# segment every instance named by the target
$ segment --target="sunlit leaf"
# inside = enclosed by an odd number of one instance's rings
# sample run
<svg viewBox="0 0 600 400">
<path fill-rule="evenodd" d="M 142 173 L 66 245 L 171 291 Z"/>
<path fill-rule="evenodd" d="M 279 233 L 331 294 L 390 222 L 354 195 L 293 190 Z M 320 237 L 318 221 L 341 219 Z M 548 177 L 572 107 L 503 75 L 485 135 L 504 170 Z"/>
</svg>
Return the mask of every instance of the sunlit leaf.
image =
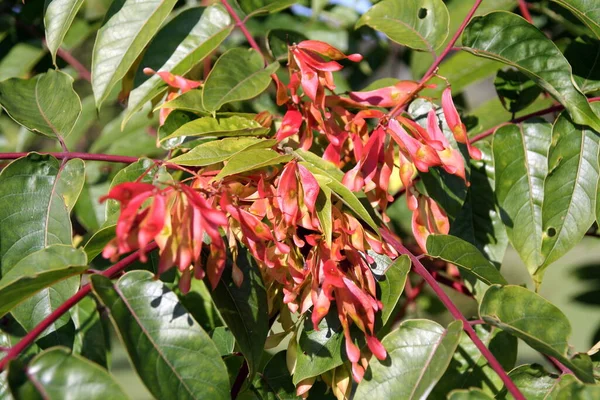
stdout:
<svg viewBox="0 0 600 400">
<path fill-rule="evenodd" d="M 46 41 L 53 58 L 53 61 L 56 65 L 56 53 L 62 42 L 65 36 L 83 3 L 83 0 L 45 0 L 44 22 L 46 34 Z"/>
<path fill-rule="evenodd" d="M 254 120 L 238 116 L 233 116 L 219 119 L 207 116 L 187 122 L 169 135 L 161 139 L 161 142 L 182 136 L 189 137 L 208 137 L 251 136 L 259 136 L 267 134 L 269 129 L 262 126 L 261 124 Z"/>
<path fill-rule="evenodd" d="M 236 154 L 247 149 L 256 148 L 269 148 L 276 144 L 276 140 L 267 139 L 263 139 L 252 137 L 237 137 L 233 138 L 226 138 L 222 139 L 200 144 L 188 152 L 172 159 L 169 162 L 180 165 L 191 166 L 205 166 L 228 160 Z"/>
<path fill-rule="evenodd" d="M 249 149 L 239 152 L 230 158 L 223 168 L 215 178 L 215 180 L 219 180 L 230 175 L 242 173 L 261 168 L 273 165 L 284 164 L 291 160 L 294 157 L 290 155 L 282 155 L 275 151 L 270 149 L 263 149 L 258 148 L 254 149 Z"/>
</svg>

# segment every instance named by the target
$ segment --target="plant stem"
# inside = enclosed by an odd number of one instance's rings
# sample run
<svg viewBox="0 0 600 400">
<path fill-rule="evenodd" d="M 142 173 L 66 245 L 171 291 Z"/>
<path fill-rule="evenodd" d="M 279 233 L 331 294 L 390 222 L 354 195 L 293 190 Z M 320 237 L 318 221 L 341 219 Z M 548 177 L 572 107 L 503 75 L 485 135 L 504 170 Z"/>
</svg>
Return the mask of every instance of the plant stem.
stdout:
<svg viewBox="0 0 600 400">
<path fill-rule="evenodd" d="M 474 4 L 451 39 L 442 52 L 434 61 L 419 82 L 419 86 L 415 92 L 415 95 L 424 88 L 425 84 L 434 74 L 441 63 L 445 58 L 453 49 L 456 42 L 464 30 L 483 0 L 476 0 Z M 406 105 L 407 104 L 399 105 L 392 109 L 388 115 L 390 119 L 400 114 Z"/>
<path fill-rule="evenodd" d="M 573 375 L 574 373 L 567 367 L 558 360 L 555 358 L 547 355 L 543 355 L 562 373 L 560 374 L 569 374 Z"/>
<path fill-rule="evenodd" d="M 83 160 L 96 161 L 102 161 L 129 164 L 136 162 L 140 159 L 136 157 L 102 154 L 98 154 L 78 152 L 40 152 L 40 154 L 45 154 L 50 155 L 58 159 L 62 159 L 66 158 L 70 159 L 75 158 L 79 158 Z M 0 160 L 8 160 L 21 158 L 27 156 L 30 152 L 13 152 L 11 153 L 0 153 Z"/>
<path fill-rule="evenodd" d="M 242 21 L 228 2 L 227 0 L 221 0 L 221 2 L 227 10 L 231 17 L 235 20 L 236 24 L 242 32 L 247 40 L 250 46 L 255 50 L 262 56 L 262 52 L 260 48 L 246 27 L 244 21 Z M 266 59 L 265 62 L 266 65 Z M 264 55 L 263 58 L 264 60 Z"/>
<path fill-rule="evenodd" d="M 78 292 L 71 297 L 45 318 L 19 341 L 16 345 L 12 346 L 5 356 L 0 362 L 0 371 L 4 370 L 9 362 L 16 357 L 36 340 L 36 338 L 86 296 L 92 290 L 89 283 L 80 288 Z M 100 274 L 106 277 L 111 278 L 131 264 L 139 258 L 140 252 L 136 251 L 121 260 Z M 158 247 L 156 243 L 151 243 L 145 248 L 145 252 L 149 253 Z"/>
<path fill-rule="evenodd" d="M 531 15 L 529 11 L 528 6 L 525 0 L 520 0 L 518 1 L 519 5 L 519 8 L 520 12 L 524 19 L 526 19 L 529 23 L 533 24 L 533 21 Z"/>
<path fill-rule="evenodd" d="M 91 74 L 84 65 L 77 60 L 71 53 L 63 49 L 59 48 L 58 49 L 56 54 L 76 70 L 80 78 L 81 78 L 91 83 Z"/>
<path fill-rule="evenodd" d="M 390 232 L 383 228 L 381 232 L 383 239 L 393 247 L 397 251 L 402 254 L 406 254 L 411 258 L 413 271 L 419 275 L 426 281 L 454 318 L 462 321 L 464 330 L 503 382 L 507 389 L 516 400 L 526 400 L 523 395 L 512 381 L 498 361 L 485 345 L 479 338 L 469 322 L 439 285 L 437 282 L 419 260 L 394 237 Z"/>
<path fill-rule="evenodd" d="M 553 112 L 561 111 L 565 108 L 562 104 L 558 104 L 526 115 L 511 120 L 511 121 L 500 124 L 481 133 L 477 135 L 470 139 L 470 143 L 474 143 L 487 137 L 493 134 L 497 129 L 510 123 L 517 123 L 522 122 L 528 119 L 537 116 L 541 116 Z M 594 102 L 600 101 L 600 97 L 587 98 L 589 103 Z"/>
</svg>

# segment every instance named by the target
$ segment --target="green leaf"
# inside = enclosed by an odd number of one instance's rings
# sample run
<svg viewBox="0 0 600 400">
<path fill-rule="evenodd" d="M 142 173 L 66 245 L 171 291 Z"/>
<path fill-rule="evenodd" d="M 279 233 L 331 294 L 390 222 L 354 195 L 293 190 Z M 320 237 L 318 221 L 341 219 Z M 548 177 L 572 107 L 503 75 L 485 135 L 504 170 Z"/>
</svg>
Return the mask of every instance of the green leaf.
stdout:
<svg viewBox="0 0 600 400">
<path fill-rule="evenodd" d="M 76 158 L 67 161 L 62 167 L 59 173 L 54 190 L 63 200 L 68 211 L 71 212 L 79 197 L 83 188 L 85 181 L 85 162 L 81 159 Z"/>
<path fill-rule="evenodd" d="M 59 162 L 54 157 L 32 153 L 26 157 L 16 160 L 3 169 L 0 175 L 0 217 L 3 229 L 0 229 L 0 245 L 1 271 L 3 275 L 7 274 L 17 262 L 26 256 L 51 244 L 72 244 L 70 216 L 62 194 L 59 189 L 66 187 L 62 182 L 62 173 L 59 169 Z M 74 192 L 69 192 L 70 197 Z"/>
<path fill-rule="evenodd" d="M 448 35 L 449 29 L 449 16 L 447 8 L 441 0 L 408 0 L 401 3 L 395 0 L 385 0 L 378 3 L 368 10 L 356 23 L 356 28 L 367 25 L 374 29 L 383 33 L 396 43 L 418 50 L 433 52 L 442 45 Z"/>
<path fill-rule="evenodd" d="M 595 34 L 596 38 L 600 39 L 600 10 L 596 1 L 594 0 L 552 0 L 569 10 Z"/>
<path fill-rule="evenodd" d="M 192 279 L 190 290 L 185 295 L 178 292 L 178 297 L 184 306 L 198 323 L 207 331 L 213 330 L 217 327 L 223 325 L 222 320 L 216 307 L 212 300 L 210 291 L 202 280 Z"/>
<path fill-rule="evenodd" d="M 245 150 L 255 148 L 268 148 L 274 146 L 277 142 L 271 139 L 263 139 L 252 137 L 241 137 L 237 138 L 229 138 L 203 143 L 195 147 L 190 151 L 184 154 L 169 160 L 169 162 L 180 165 L 191 166 L 205 166 L 215 164 L 229 159 L 238 153 Z"/>
<path fill-rule="evenodd" d="M 503 390 L 503 382 L 467 334 L 463 332 L 458 347 L 448 368 L 432 392 L 429 398 L 433 400 L 440 399 L 446 399 L 447 394 L 454 389 L 467 389 L 473 387 L 482 388 L 485 393 L 495 396 Z M 517 338 L 497 328 L 478 325 L 473 328 L 481 340 L 489 349 L 505 370 L 509 370 L 513 368 L 517 360 L 518 342 Z"/>
<path fill-rule="evenodd" d="M 386 336 L 381 342 L 388 352 L 387 360 L 381 361 L 372 356 L 363 380 L 358 386 L 356 393 L 356 398 L 383 398 L 421 399 L 427 397 L 448 366 L 460 340 L 462 329 L 462 321 L 454 321 L 445 329 L 437 323 L 427 320 L 409 320 L 401 323 L 398 328 Z"/>
<path fill-rule="evenodd" d="M 332 242 L 333 228 L 332 211 L 331 190 L 323 180 L 319 181 L 320 190 L 316 201 L 315 208 L 318 220 L 326 242 L 330 247 Z"/>
<path fill-rule="evenodd" d="M 433 234 L 428 236 L 427 241 L 427 254 L 433 257 L 442 259 L 455 265 L 465 270 L 487 284 L 492 284 L 496 283 L 503 284 L 507 283 L 505 279 L 494 265 L 473 245 L 457 237 L 449 235 L 439 235 Z"/>
<path fill-rule="evenodd" d="M 90 262 L 94 259 L 100 254 L 101 254 L 106 244 L 116 236 L 116 224 L 110 224 L 104 227 L 103 227 L 93 234 L 84 246 L 84 249 Z"/>
<path fill-rule="evenodd" d="M 91 72 L 92 76 L 92 86 L 98 109 L 106 99 L 117 82 L 122 79 L 166 19 L 177 0 L 153 0 L 140 2 L 135 0 L 115 0 L 108 11 L 102 27 L 98 31 L 94 47 Z"/>
<path fill-rule="evenodd" d="M 87 267 L 87 261 L 85 253 L 80 249 L 75 249 L 70 246 L 55 244 L 30 254 L 19 261 L 12 270 L 4 275 L 0 281 L 0 296 L 3 300 L 0 305 L 0 316 L 3 316 L 15 306 L 44 288 L 74 275 L 82 273 Z M 70 320 L 67 315 L 66 321 Z"/>
<path fill-rule="evenodd" d="M 524 73 L 561 103 L 566 108 L 577 123 L 590 126 L 600 131 L 600 119 L 592 110 L 586 98 L 573 82 L 570 65 L 555 44 L 536 28 L 525 20 L 515 14 L 501 11 L 473 18 L 463 33 L 463 44 L 466 50 L 478 56 L 493 59 L 514 67 Z"/>
<path fill-rule="evenodd" d="M 254 120 L 238 116 L 230 116 L 232 117 L 222 118 L 204 117 L 193 120 L 181 126 L 171 134 L 161 139 L 161 142 L 181 136 L 190 137 L 201 137 L 260 136 L 267 134 L 270 130 L 264 127 L 258 122 Z"/>
<path fill-rule="evenodd" d="M 221 326 L 215 328 L 211 334 L 211 338 L 215 344 L 221 356 L 226 356 L 232 354 L 234 350 L 235 344 L 235 339 L 233 335 L 229 329 L 225 327 Z"/>
<path fill-rule="evenodd" d="M 279 67 L 279 62 L 272 63 L 265 68 L 262 56 L 256 51 L 252 49 L 234 48 L 226 52 L 217 60 L 205 82 L 203 89 L 203 104 L 207 110 L 213 112 L 219 109 L 225 104 L 235 101 L 246 100 L 256 97 L 266 89 L 271 81 L 270 75 L 276 72 Z"/>
<path fill-rule="evenodd" d="M 450 393 L 447 400 L 493 400 L 493 397 L 491 397 L 487 394 L 481 390 L 476 388 L 474 388 L 467 390 L 455 390 Z"/>
<path fill-rule="evenodd" d="M 564 55 L 572 67 L 574 80 L 584 93 L 591 93 L 600 90 L 600 68 L 597 67 L 600 65 L 600 40 L 595 40 L 587 37 L 578 38 L 570 42 L 564 50 Z"/>
<path fill-rule="evenodd" d="M 309 313 L 306 315 L 303 328 L 299 335 L 298 340 L 297 358 L 293 378 L 293 384 L 296 385 L 303 380 L 309 378 L 321 375 L 323 373 L 343 364 L 345 356 L 345 352 L 343 349 L 344 337 L 343 330 L 336 311 L 335 307 L 331 307 L 330 311 L 320 322 L 317 330 L 314 329 Z"/>
<path fill-rule="evenodd" d="M 216 288 L 210 293 L 223 319 L 233 334 L 240 349 L 247 361 L 251 378 L 258 368 L 269 329 L 267 295 L 259 272 L 255 262 L 245 248 L 239 247 L 239 252 L 236 263 L 244 274 L 243 281 L 239 288 L 233 283 L 231 259 L 227 261 L 227 265 Z"/>
<path fill-rule="evenodd" d="M 293 0 L 238 0 L 238 3 L 243 11 L 248 14 L 248 17 L 255 16 L 261 14 L 268 13 L 272 13 L 280 11 L 291 6 L 297 2 Z"/>
<path fill-rule="evenodd" d="M 157 398 L 196 399 L 200 398 L 213 399 L 229 399 L 229 382 L 226 368 L 214 344 L 208 335 L 194 320 L 178 300 L 177 296 L 160 281 L 155 279 L 152 273 L 138 270 L 127 273 L 114 283 L 104 276 L 95 275 L 91 277 L 92 288 L 110 312 L 110 316 L 137 372 L 148 389 Z"/>
<path fill-rule="evenodd" d="M 96 302 L 92 296 L 85 296 L 71 311 L 71 315 L 76 329 L 75 336 L 75 342 L 73 347 L 73 351 L 106 369 L 110 365 L 108 353 L 110 346 L 110 333 L 101 318 L 99 310 Z"/>
<path fill-rule="evenodd" d="M 156 71 L 168 71 L 176 75 L 183 75 L 187 73 L 197 64 L 212 53 L 229 35 L 233 29 L 231 18 L 225 8 L 220 3 L 204 8 L 197 7 L 188 9 L 180 13 L 161 29 L 150 44 L 141 61 L 133 82 L 134 87 L 129 96 L 127 114 L 123 121 L 123 126 L 133 113 L 140 110 L 146 102 L 150 101 L 166 89 L 167 85 L 158 75 L 148 76 L 143 73 L 143 68 L 150 68 Z M 192 93 L 202 93 L 198 90 Z"/>
<path fill-rule="evenodd" d="M 249 149 L 239 152 L 230 158 L 229 160 L 214 179 L 219 180 L 231 175 L 242 173 L 261 168 L 273 165 L 281 164 L 289 162 L 294 157 L 291 155 L 281 155 L 275 151 L 270 149 L 259 149 Z"/>
<path fill-rule="evenodd" d="M 107 371 L 99 366 L 75 354 L 65 347 L 56 347 L 40 354 L 33 359 L 27 367 L 27 376 L 28 382 L 19 388 L 19 398 L 42 398 L 50 400 L 60 400 L 68 398 L 82 398 L 96 400 L 111 398 L 116 400 L 129 399 L 125 392 Z"/>
<path fill-rule="evenodd" d="M 41 74 L 31 79 L 24 79 L 14 78 L 0 82 L 0 104 L 11 118 L 31 131 L 53 138 L 64 138 L 69 135 L 81 112 L 81 104 L 78 96 L 73 89 L 73 80 L 68 74 L 50 69 L 45 74 Z"/>
<path fill-rule="evenodd" d="M 551 143 L 551 125 L 545 122 L 529 122 L 518 125 L 507 125 L 497 130 L 493 138 L 493 149 L 496 177 L 496 196 L 500 210 L 502 219 L 505 225 L 509 240 L 524 262 L 527 268 L 532 276 L 543 261 L 541 246 L 543 233 L 542 224 L 542 206 L 544 199 L 544 181 L 548 173 L 548 154 Z M 510 153 L 510 157 L 505 156 Z"/>
<path fill-rule="evenodd" d="M 478 250 L 497 266 L 501 265 L 508 243 L 508 239 L 504 225 L 500 217 L 500 211 L 496 203 L 494 191 L 495 185 L 495 174 L 491 151 L 491 146 L 489 142 L 481 142 L 476 145 L 482 152 L 482 161 L 470 159 L 471 167 L 470 185 L 463 207 L 450 228 L 450 234 L 458 237 L 476 246 Z"/>
<path fill-rule="evenodd" d="M 262 395 L 262 398 L 271 400 L 280 399 L 295 399 L 299 398 L 296 394 L 296 389 L 289 374 L 286 361 L 286 351 L 281 351 L 273 356 L 266 365 L 261 375 L 255 378 L 254 385 L 255 389 Z"/>
<path fill-rule="evenodd" d="M 7 54 L 3 56 L 0 62 L 0 82 L 10 78 L 27 78 L 31 72 L 31 71 L 46 53 L 42 46 L 41 41 L 36 41 L 32 43 L 20 42 L 11 47 Z"/>
<path fill-rule="evenodd" d="M 419 175 L 424 185 L 428 195 L 438 203 L 445 211 L 451 222 L 453 222 L 462 209 L 467 193 L 467 187 L 463 179 L 455 175 L 449 173 L 439 167 L 429 168 L 429 172 L 425 173 L 420 172 Z"/>
<path fill-rule="evenodd" d="M 570 360 L 567 355 L 568 345 L 568 339 L 571 333 L 571 326 L 566 316 L 555 306 L 539 295 L 523 287 L 511 285 L 505 286 L 493 285 L 488 288 L 480 305 L 479 314 L 484 321 L 512 334 L 526 342 L 529 346 L 547 355 L 554 357 L 570 369 L 583 381 L 593 383 L 592 364 L 588 356 L 577 356 Z"/>
<path fill-rule="evenodd" d="M 398 302 L 406 284 L 407 277 L 411 267 L 411 263 L 410 258 L 406 255 L 402 255 L 394 260 L 387 268 L 383 277 L 377 279 L 381 292 L 380 299 L 383 305 L 381 316 L 382 320 L 382 325 L 385 325 L 391 316 L 397 303 Z"/>
<path fill-rule="evenodd" d="M 270 53 L 276 61 L 285 62 L 288 60 L 288 46 L 292 45 L 308 39 L 304 34 L 295 31 L 280 29 L 275 29 L 267 32 L 266 39 L 267 37 L 267 47 Z"/>
<path fill-rule="evenodd" d="M 558 392 L 564 383 L 558 375 L 547 372 L 541 365 L 534 364 L 522 365 L 510 371 L 509 376 L 526 399 L 535 400 L 540 400 L 555 399 Z M 500 399 L 514 399 L 505 389 L 498 397 Z"/>
<path fill-rule="evenodd" d="M 599 176 L 599 147 L 600 138 L 598 133 L 575 124 L 567 114 L 563 111 L 556 121 L 552 130 L 552 146 L 548 157 L 549 173 L 544 184 L 544 200 L 542 210 L 543 241 L 541 250 L 545 261 L 535 273 L 540 277 L 547 266 L 558 259 L 580 242 L 586 232 L 595 221 L 596 199 Z M 600 104 L 593 104 L 595 110 L 600 110 Z"/>
<path fill-rule="evenodd" d="M 512 113 L 518 112 L 530 105 L 537 99 L 542 92 L 541 88 L 534 83 L 528 76 L 516 69 L 498 70 L 494 84 L 497 93 L 505 109 Z"/>
<path fill-rule="evenodd" d="M 202 89 L 192 89 L 178 96 L 172 100 L 162 103 L 155 109 L 166 108 L 176 110 L 180 110 L 187 111 L 195 113 L 206 114 L 208 113 L 204 107 L 202 100 Z"/>
<path fill-rule="evenodd" d="M 44 19 L 46 42 L 52 56 L 53 62 L 56 65 L 56 53 L 62 43 L 64 38 L 80 8 L 84 0 L 46 0 L 45 4 Z"/>
</svg>

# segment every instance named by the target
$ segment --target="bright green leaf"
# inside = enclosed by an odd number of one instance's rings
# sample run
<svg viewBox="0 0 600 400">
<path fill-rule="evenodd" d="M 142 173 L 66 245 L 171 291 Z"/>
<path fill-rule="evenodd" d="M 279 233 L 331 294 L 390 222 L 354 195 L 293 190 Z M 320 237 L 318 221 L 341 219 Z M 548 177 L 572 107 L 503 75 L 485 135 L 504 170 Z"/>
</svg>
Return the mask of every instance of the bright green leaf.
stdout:
<svg viewBox="0 0 600 400">
<path fill-rule="evenodd" d="M 94 275 L 91 279 L 93 289 L 110 312 L 110 316 L 137 372 L 150 392 L 157 398 L 198 399 L 230 399 L 227 371 L 217 349 L 206 332 L 198 325 L 172 292 L 160 281 L 155 279 L 153 274 L 147 271 L 131 271 L 114 283 L 102 275 Z"/>
<path fill-rule="evenodd" d="M 60 400 L 71 398 L 98 400 L 110 398 L 112 400 L 125 400 L 130 399 L 121 387 L 105 369 L 73 353 L 69 349 L 62 347 L 57 347 L 41 353 L 32 360 L 27 367 L 27 376 L 28 382 L 18 388 L 18 398 L 29 399 L 38 397 L 50 400 Z"/>
<path fill-rule="evenodd" d="M 273 165 L 281 164 L 289 162 L 294 157 L 291 155 L 281 155 L 276 151 L 269 149 L 250 149 L 239 152 L 231 157 L 215 178 L 215 180 L 219 180 L 230 175 L 242 173 L 261 168 Z"/>
<path fill-rule="evenodd" d="M 62 198 L 68 211 L 71 212 L 80 195 L 85 182 L 85 164 L 83 160 L 76 158 L 70 160 L 65 163 L 60 171 L 56 182 L 54 191 Z"/>
<path fill-rule="evenodd" d="M 180 165 L 191 166 L 205 166 L 228 160 L 236 154 L 247 149 L 256 148 L 268 148 L 273 146 L 277 143 L 275 140 L 250 137 L 235 137 L 222 139 L 200 144 L 188 152 L 172 159 L 169 162 Z"/>
<path fill-rule="evenodd" d="M 264 68 L 262 55 L 252 49 L 235 48 L 226 52 L 217 60 L 205 82 L 203 89 L 203 105 L 209 111 L 216 111 L 223 105 L 235 101 L 246 100 L 256 97 L 266 89 L 271 81 L 271 76 L 280 67 L 278 62 L 273 63 Z"/>
<path fill-rule="evenodd" d="M 577 123 L 590 126 L 600 131 L 600 119 L 592 110 L 586 98 L 573 82 L 570 65 L 554 43 L 535 27 L 516 14 L 501 11 L 473 18 L 463 33 L 463 44 L 466 50 L 476 55 L 496 60 L 517 68 L 528 76 L 560 102 L 566 108 Z"/>
<path fill-rule="evenodd" d="M 319 184 L 320 190 L 316 200 L 315 209 L 323 235 L 328 246 L 331 246 L 332 241 L 333 229 L 332 210 L 331 189 L 327 186 L 327 182 L 318 179 L 319 175 L 315 177 Z"/>
<path fill-rule="evenodd" d="M 242 285 L 238 288 L 233 281 L 231 261 L 229 260 L 217 287 L 210 293 L 223 319 L 233 334 L 240 349 L 247 361 L 251 377 L 256 372 L 262 356 L 264 345 L 269 329 L 267 295 L 259 272 L 255 262 L 245 249 L 240 247 L 236 263 L 244 275 Z"/>
<path fill-rule="evenodd" d="M 600 176 L 598 163 L 600 137 L 598 133 L 575 124 L 567 114 L 563 111 L 556 121 L 552 130 L 552 146 L 548 157 L 549 173 L 544 184 L 544 200 L 542 210 L 542 228 L 544 233 L 542 237 L 542 253 L 545 258 L 544 262 L 535 273 L 541 277 L 545 268 L 579 243 L 595 220 L 596 200 L 598 181 Z M 600 111 L 600 105 L 596 103 L 593 108 Z"/>
<path fill-rule="evenodd" d="M 46 136 L 56 138 L 64 138 L 69 135 L 81 112 L 81 104 L 78 96 L 73 89 L 73 80 L 68 74 L 50 69 L 45 74 L 41 74 L 31 79 L 24 79 L 12 78 L 0 83 L 0 104 L 14 120 L 28 129 Z"/>
<path fill-rule="evenodd" d="M 258 122 L 254 120 L 238 116 L 232 116 L 224 118 L 203 117 L 191 121 L 181 126 L 171 134 L 161 139 L 161 142 L 171 139 L 183 136 L 188 137 L 208 137 L 251 136 L 259 136 L 267 134 L 269 129 L 264 127 Z"/>
<path fill-rule="evenodd" d="M 356 28 L 366 25 L 385 34 L 392 40 L 402 45 L 418 50 L 433 52 L 445 41 L 449 30 L 449 15 L 445 4 L 440 0 L 408 0 L 401 2 L 394 0 L 383 0 L 372 7 L 357 21 Z"/>
<path fill-rule="evenodd" d="M 543 261 L 541 246 L 543 233 L 542 224 L 542 206 L 544 199 L 544 182 L 548 173 L 548 154 L 551 143 L 551 125 L 545 122 L 531 122 L 518 125 L 507 125 L 497 130 L 493 138 L 493 148 L 496 178 L 496 196 L 502 217 L 510 242 L 521 257 L 532 276 Z"/>
<path fill-rule="evenodd" d="M 128 0 L 115 0 L 108 11 L 103 25 L 98 31 L 94 47 L 92 65 L 92 86 L 98 109 L 109 95 L 112 89 L 124 76 L 166 19 L 177 0 L 150 0 L 146 1 Z"/>
<path fill-rule="evenodd" d="M 46 39 L 47 45 L 52 55 L 53 61 L 56 65 L 56 53 L 62 43 L 64 38 L 80 8 L 84 0 L 45 0 L 44 20 Z"/>
<path fill-rule="evenodd" d="M 381 291 L 380 299 L 383 305 L 383 308 L 381 316 L 382 320 L 382 325 L 385 325 L 391 316 L 398 301 L 404 289 L 411 266 L 410 258 L 406 255 L 402 255 L 394 260 L 387 268 L 384 276 L 378 279 L 378 283 Z"/>
<path fill-rule="evenodd" d="M 172 100 L 161 103 L 156 109 L 164 108 L 187 111 L 195 113 L 207 114 L 207 112 L 203 105 L 202 98 L 202 89 L 192 89 L 178 96 Z"/>
<path fill-rule="evenodd" d="M 358 386 L 356 393 L 357 398 L 383 398 L 421 399 L 427 397 L 448 366 L 460 340 L 462 329 L 462 321 L 452 322 L 447 329 L 432 321 L 426 320 L 409 320 L 401 323 L 399 327 L 384 338 L 382 342 L 388 353 L 387 360 L 381 361 L 372 356 L 363 380 Z"/>
<path fill-rule="evenodd" d="M 0 82 L 10 78 L 26 78 L 35 66 L 43 57 L 46 53 L 42 46 L 41 42 L 25 43 L 27 42 L 20 42 L 11 47 L 7 54 L 4 55 L 0 60 Z"/>
<path fill-rule="evenodd" d="M 235 339 L 233 335 L 229 329 L 225 327 L 221 326 L 215 328 L 211 334 L 211 337 L 221 356 L 229 355 L 234 352 L 235 343 Z"/>
<path fill-rule="evenodd" d="M 569 10 L 589 28 L 596 36 L 596 38 L 600 39 L 600 9 L 596 0 L 552 0 Z"/>
<path fill-rule="evenodd" d="M 491 285 L 486 292 L 479 308 L 480 317 L 489 324 L 496 326 L 520 338 L 533 348 L 547 355 L 554 357 L 574 372 L 578 378 L 585 382 L 593 383 L 592 364 L 589 357 L 578 355 L 571 359 L 567 358 L 568 340 L 571 333 L 571 326 L 566 316 L 555 306 L 539 295 L 521 286 L 510 285 L 506 286 Z"/>
<path fill-rule="evenodd" d="M 116 234 L 116 224 L 110 224 L 101 228 L 91 236 L 84 246 L 84 249 L 87 255 L 89 261 L 91 261 L 101 254 L 104 248 L 108 242 L 115 238 Z"/>
<path fill-rule="evenodd" d="M 433 234 L 428 236 L 427 241 L 427 252 L 430 256 L 442 259 L 455 265 L 465 270 L 479 279 L 488 284 L 492 284 L 496 283 L 503 284 L 507 283 L 505 279 L 494 265 L 473 245 L 457 237 L 449 235 L 439 235 Z"/>
<path fill-rule="evenodd" d="M 9 272 L 0 279 L 0 296 L 3 300 L 0 305 L 0 316 L 4 315 L 18 304 L 42 289 L 67 278 L 82 273 L 87 267 L 87 261 L 85 253 L 80 249 L 75 249 L 70 246 L 57 244 L 44 248 L 25 257 Z"/>
<path fill-rule="evenodd" d="M 150 68 L 156 71 L 168 71 L 176 75 L 183 75 L 190 71 L 193 67 L 214 51 L 227 37 L 233 29 L 231 18 L 223 6 L 219 4 L 215 4 L 206 8 L 197 7 L 188 9 L 180 13 L 161 29 L 150 44 L 141 61 L 133 82 L 134 87 L 129 96 L 127 114 L 123 121 L 123 126 L 133 113 L 140 110 L 144 104 L 160 94 L 166 88 L 166 84 L 158 75 L 148 76 L 143 73 L 143 68 Z M 202 93 L 198 90 L 193 92 Z"/>
</svg>

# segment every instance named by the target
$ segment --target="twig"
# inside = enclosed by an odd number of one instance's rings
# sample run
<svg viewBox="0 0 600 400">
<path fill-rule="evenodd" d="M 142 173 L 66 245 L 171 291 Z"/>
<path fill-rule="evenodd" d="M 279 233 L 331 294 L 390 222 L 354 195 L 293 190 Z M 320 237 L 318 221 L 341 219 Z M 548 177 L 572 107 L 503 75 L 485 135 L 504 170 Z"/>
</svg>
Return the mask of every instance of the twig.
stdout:
<svg viewBox="0 0 600 400">
<path fill-rule="evenodd" d="M 260 48 L 246 27 L 244 21 L 242 21 L 228 2 L 227 0 L 221 0 L 221 2 L 235 22 L 237 27 L 241 30 L 248 42 L 251 47 L 263 56 L 263 60 L 265 59 Z M 266 65 L 266 59 L 265 62 Z"/>
<path fill-rule="evenodd" d="M 546 359 L 548 359 L 563 375 L 566 374 L 574 375 L 573 371 L 567 367 L 558 360 L 552 356 L 544 355 Z"/>
<path fill-rule="evenodd" d="M 520 12 L 524 19 L 526 19 L 529 23 L 533 24 L 533 21 L 531 15 L 529 11 L 528 6 L 525 0 L 520 0 L 518 1 L 519 5 L 519 8 Z"/>
<path fill-rule="evenodd" d="M 45 318 L 20 340 L 16 345 L 12 346 L 5 356 L 0 362 L 0 371 L 4 370 L 9 362 L 16 357 L 36 340 L 36 338 L 86 296 L 91 290 L 90 284 L 86 284 L 80 288 L 78 292 L 71 297 Z M 111 278 L 126 268 L 140 257 L 140 252 L 136 251 L 121 260 L 100 274 L 106 277 Z M 147 254 L 158 247 L 156 243 L 150 243 L 144 250 Z"/>
<path fill-rule="evenodd" d="M 91 83 L 91 74 L 85 66 L 81 63 L 69 52 L 63 49 L 59 48 L 57 50 L 57 55 L 61 58 L 76 70 L 80 78 L 81 78 Z M 44 42 L 45 44 L 45 39 Z"/>
<path fill-rule="evenodd" d="M 526 399 L 504 370 L 499 362 L 479 338 L 469 322 L 439 285 L 438 283 L 418 259 L 408 250 L 386 229 L 382 228 L 381 232 L 382 238 L 397 251 L 402 254 L 406 254 L 411 258 L 413 271 L 419 275 L 426 281 L 454 318 L 462 321 L 464 330 L 503 382 L 507 389 L 516 400 L 524 400 Z"/>
<path fill-rule="evenodd" d="M 469 321 L 469 324 L 472 326 L 486 324 L 486 322 L 485 321 L 481 319 L 476 319 L 478 320 L 473 320 Z"/>
<path fill-rule="evenodd" d="M 236 399 L 248 375 L 249 371 L 248 365 L 245 359 L 240 370 L 233 385 L 232 384 L 231 395 L 231 399 Z"/>
<path fill-rule="evenodd" d="M 140 158 L 134 157 L 104 154 L 100 154 L 77 152 L 40 152 L 40 154 L 50 155 L 58 159 L 69 158 L 67 159 L 79 158 L 83 160 L 96 161 L 102 161 L 120 163 L 129 164 L 137 162 Z M 0 153 L 0 160 L 8 160 L 21 158 L 27 156 L 29 152 L 10 152 L 8 153 Z"/>
<path fill-rule="evenodd" d="M 550 113 L 564 110 L 565 106 L 559 104 L 513 119 L 509 122 L 502 123 L 479 134 L 470 139 L 470 143 L 474 143 L 487 137 L 493 134 L 497 129 L 510 123 L 518 123 L 537 116 L 541 116 Z M 594 102 L 600 101 L 600 97 L 587 98 L 589 103 Z"/>
</svg>

